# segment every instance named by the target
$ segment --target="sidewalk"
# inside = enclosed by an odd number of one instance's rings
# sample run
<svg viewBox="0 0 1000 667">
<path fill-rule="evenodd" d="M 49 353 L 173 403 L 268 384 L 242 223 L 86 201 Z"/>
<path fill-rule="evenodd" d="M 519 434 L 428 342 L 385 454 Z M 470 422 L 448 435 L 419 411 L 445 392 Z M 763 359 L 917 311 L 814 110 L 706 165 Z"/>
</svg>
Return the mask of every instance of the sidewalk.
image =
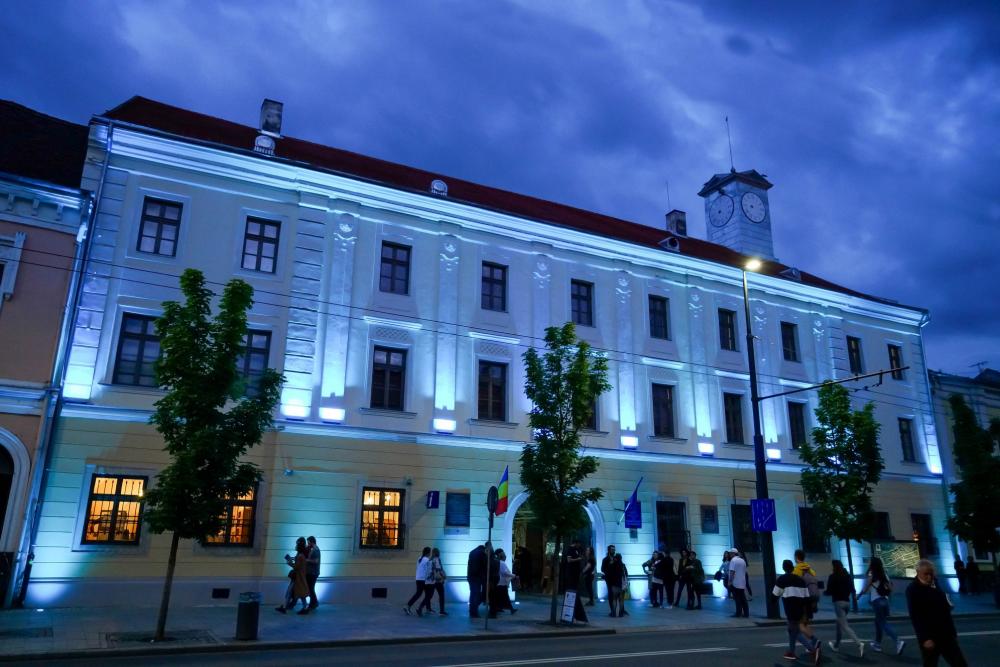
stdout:
<svg viewBox="0 0 1000 667">
<path fill-rule="evenodd" d="M 490 620 L 488 630 L 484 628 L 485 618 L 469 619 L 465 603 L 448 604 L 449 615 L 405 616 L 400 602 L 347 606 L 326 604 L 310 615 L 278 614 L 269 604 L 261 607 L 258 641 L 235 641 L 236 604 L 171 608 L 166 633 L 175 640 L 153 645 L 149 643 L 158 613 L 155 607 L 125 608 L 67 608 L 36 610 L 0 610 L 0 661 L 31 658 L 44 659 L 73 655 L 120 655 L 166 651 L 206 651 L 260 649 L 291 645 L 334 645 L 340 643 L 392 643 L 532 637 L 556 633 L 611 633 L 753 626 L 766 623 L 763 596 L 757 595 L 751 603 L 751 619 L 732 619 L 733 602 L 704 596 L 702 610 L 654 609 L 647 602 L 633 601 L 625 603 L 630 616 L 610 619 L 606 602 L 586 608 L 591 623 L 555 628 L 546 624 L 549 612 L 548 598 L 535 596 L 518 600 L 518 613 Z M 952 596 L 956 614 L 998 614 L 990 594 L 975 596 Z M 899 623 L 905 622 L 905 597 L 901 594 L 893 596 L 893 612 Z M 829 600 L 823 600 L 816 622 L 833 621 Z M 863 629 L 871 614 L 864 604 L 852 622 Z"/>
</svg>

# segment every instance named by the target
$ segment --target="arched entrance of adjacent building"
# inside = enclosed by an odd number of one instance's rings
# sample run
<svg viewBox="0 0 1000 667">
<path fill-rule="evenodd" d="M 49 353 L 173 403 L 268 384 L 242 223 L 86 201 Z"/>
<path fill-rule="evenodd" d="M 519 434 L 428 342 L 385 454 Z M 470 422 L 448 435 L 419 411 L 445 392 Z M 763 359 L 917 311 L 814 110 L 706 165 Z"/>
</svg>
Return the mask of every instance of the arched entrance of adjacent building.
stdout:
<svg viewBox="0 0 1000 667">
<path fill-rule="evenodd" d="M 17 563 L 16 555 L 19 549 L 20 523 L 25 517 L 25 511 L 29 466 L 28 453 L 21 441 L 11 432 L 0 426 L 0 606 L 4 606 L 9 599 L 11 583 L 14 577 Z"/>
</svg>

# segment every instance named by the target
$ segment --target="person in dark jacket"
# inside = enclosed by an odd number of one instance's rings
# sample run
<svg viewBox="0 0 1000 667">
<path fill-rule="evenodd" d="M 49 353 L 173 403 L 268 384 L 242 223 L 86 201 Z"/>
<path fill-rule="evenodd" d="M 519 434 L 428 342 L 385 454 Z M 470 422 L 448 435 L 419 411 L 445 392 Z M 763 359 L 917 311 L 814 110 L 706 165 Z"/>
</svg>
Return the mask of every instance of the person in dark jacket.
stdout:
<svg viewBox="0 0 1000 667">
<path fill-rule="evenodd" d="M 585 606 L 594 606 L 594 585 L 596 573 L 596 557 L 592 546 L 586 546 L 584 554 L 584 564 L 582 576 L 582 584 L 589 600 Z"/>
<path fill-rule="evenodd" d="M 859 657 L 863 657 L 865 648 L 864 641 L 860 640 L 847 621 L 847 615 L 850 608 L 850 601 L 855 592 L 854 582 L 840 560 L 832 560 L 832 572 L 828 579 L 826 586 L 825 594 L 831 596 L 836 616 L 836 640 L 828 642 L 831 649 L 839 652 L 841 642 L 844 635 L 849 637 L 859 645 Z"/>
<path fill-rule="evenodd" d="M 784 574 L 778 577 L 771 594 L 782 600 L 787 620 L 788 649 L 783 657 L 791 661 L 797 660 L 795 646 L 797 641 L 805 647 L 813 664 L 819 665 L 821 658 L 821 642 L 813 635 L 808 627 L 808 608 L 810 596 L 806 583 L 802 577 L 794 574 L 794 566 L 791 561 L 786 559 L 781 563 Z"/>
<path fill-rule="evenodd" d="M 675 604 L 674 589 L 676 583 L 677 577 L 674 566 L 674 561 L 669 551 L 662 551 L 662 558 L 659 563 L 658 568 L 660 572 L 660 578 L 662 579 L 666 596 L 665 607 L 669 609 Z"/>
<path fill-rule="evenodd" d="M 662 554 L 658 551 L 653 551 L 651 558 L 642 564 L 643 571 L 648 577 L 650 596 L 650 602 L 652 607 L 657 608 L 661 607 L 663 603 L 663 581 L 656 571 L 657 567 L 662 559 Z"/>
<path fill-rule="evenodd" d="M 942 656 L 951 667 L 967 667 L 968 664 L 958 644 L 956 630 L 951 613 L 951 603 L 944 591 L 938 588 L 934 563 L 928 560 L 922 560 L 917 563 L 916 578 L 909 585 L 906 591 L 907 607 L 922 655 L 924 666 L 936 666 Z"/>
<path fill-rule="evenodd" d="M 680 606 L 682 595 L 686 588 L 687 580 L 687 569 L 689 566 L 689 552 L 686 548 L 680 550 L 679 558 L 677 566 L 677 577 L 676 582 L 677 584 L 675 597 L 676 605 Z"/>
<path fill-rule="evenodd" d="M 954 560 L 954 565 L 955 573 L 959 586 L 958 592 L 962 595 L 966 594 L 968 591 L 966 581 L 966 566 L 962 559 L 959 557 Z"/>
<path fill-rule="evenodd" d="M 487 549 L 493 547 L 488 543 L 484 545 L 479 545 L 470 552 L 467 567 L 467 577 L 470 591 L 469 596 L 469 616 L 473 618 L 479 618 L 479 607 L 483 600 L 483 590 L 486 584 L 487 574 Z"/>
<path fill-rule="evenodd" d="M 602 561 L 600 570 L 604 579 L 606 586 L 608 588 L 607 599 L 613 616 L 616 609 L 610 589 L 610 584 L 608 580 L 608 575 L 611 565 L 613 564 L 616 553 L 616 549 L 615 545 L 609 545 L 607 548 L 607 552 Z"/>
<path fill-rule="evenodd" d="M 977 595 L 979 594 L 979 588 L 980 570 L 972 554 L 969 554 L 967 558 L 966 567 L 967 588 L 970 594 Z"/>
</svg>

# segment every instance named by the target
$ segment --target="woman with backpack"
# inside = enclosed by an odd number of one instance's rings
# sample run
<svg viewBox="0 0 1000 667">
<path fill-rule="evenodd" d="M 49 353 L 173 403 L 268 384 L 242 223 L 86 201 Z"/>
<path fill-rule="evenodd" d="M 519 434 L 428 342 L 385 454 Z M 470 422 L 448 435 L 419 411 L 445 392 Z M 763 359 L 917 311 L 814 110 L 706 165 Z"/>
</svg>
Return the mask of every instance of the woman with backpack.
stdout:
<svg viewBox="0 0 1000 667">
<path fill-rule="evenodd" d="M 425 593 L 426 580 L 429 578 L 431 568 L 430 564 L 432 549 L 428 546 L 423 548 L 421 557 L 418 560 L 416 565 L 415 578 L 416 591 L 404 607 L 403 610 L 406 615 L 412 615 L 412 605 L 419 600 Z M 422 611 L 425 603 L 422 599 L 416 611 L 418 616 L 422 616 Z"/>
<path fill-rule="evenodd" d="M 874 651 L 882 651 L 881 642 L 884 633 L 894 641 L 895 655 L 901 655 L 905 642 L 899 638 L 897 633 L 887 621 L 889 610 L 889 597 L 892 591 L 892 583 L 886 573 L 881 558 L 873 557 L 866 574 L 866 582 L 859 595 L 863 595 L 868 591 L 870 603 L 875 615 L 875 640 L 871 645 Z"/>
<path fill-rule="evenodd" d="M 424 589 L 425 597 L 421 604 L 421 608 L 426 608 L 428 612 L 432 611 L 432 602 L 435 591 L 438 595 L 439 605 L 439 615 L 448 615 L 445 609 L 445 588 L 446 574 L 441 561 L 439 548 L 433 548 L 431 553 L 429 566 L 427 570 L 427 576 Z"/>
<path fill-rule="evenodd" d="M 828 579 L 825 593 L 831 596 L 836 616 L 836 640 L 828 643 L 832 650 L 838 653 L 843 635 L 847 635 L 857 643 L 859 648 L 859 658 L 864 656 L 864 642 L 860 640 L 847 621 L 847 616 L 850 606 L 850 600 L 855 591 L 853 580 L 840 560 L 832 560 L 832 572 Z"/>
</svg>

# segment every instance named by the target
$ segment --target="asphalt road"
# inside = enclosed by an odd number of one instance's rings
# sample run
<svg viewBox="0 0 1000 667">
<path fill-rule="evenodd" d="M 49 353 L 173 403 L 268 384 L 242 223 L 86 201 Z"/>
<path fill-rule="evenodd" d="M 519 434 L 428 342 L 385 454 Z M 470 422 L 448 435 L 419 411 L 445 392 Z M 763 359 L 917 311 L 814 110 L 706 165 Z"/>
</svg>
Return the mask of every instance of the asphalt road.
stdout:
<svg viewBox="0 0 1000 667">
<path fill-rule="evenodd" d="M 736 665 L 794 665 L 782 658 L 786 635 L 783 627 L 710 629 L 702 631 L 636 632 L 605 636 L 383 645 L 376 646 L 132 657 L 46 661 L 46 665 L 118 667 L 141 665 L 228 665 L 245 664 L 304 667 L 310 665 L 357 665 L 365 667 L 480 667 L 565 665 L 630 667 L 647 666 L 710 667 Z M 970 665 L 1000 665 L 1000 618 L 979 618 L 958 621 L 960 642 Z M 907 643 L 901 657 L 866 651 L 864 659 L 858 659 L 855 645 L 846 645 L 842 655 L 824 650 L 823 664 L 892 665 L 921 665 L 920 657 L 908 620 L 896 619 L 895 626 Z M 817 633 L 824 643 L 833 637 L 834 626 L 818 625 Z M 864 639 L 870 637 L 872 630 L 867 622 L 854 627 Z M 797 664 L 811 664 L 804 657 Z"/>
</svg>

